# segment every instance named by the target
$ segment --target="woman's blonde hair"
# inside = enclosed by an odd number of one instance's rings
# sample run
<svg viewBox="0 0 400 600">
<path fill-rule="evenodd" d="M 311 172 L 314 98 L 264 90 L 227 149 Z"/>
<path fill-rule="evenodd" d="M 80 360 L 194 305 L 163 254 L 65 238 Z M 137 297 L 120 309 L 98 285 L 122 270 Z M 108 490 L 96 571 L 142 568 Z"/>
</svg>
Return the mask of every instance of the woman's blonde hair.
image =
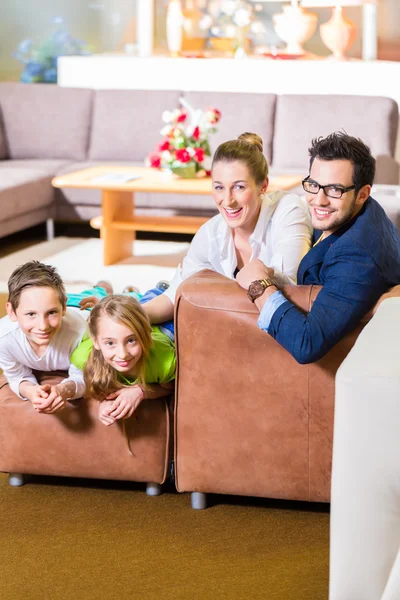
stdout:
<svg viewBox="0 0 400 600">
<path fill-rule="evenodd" d="M 90 334 L 94 341 L 98 338 L 99 322 L 104 315 L 112 320 L 130 329 L 141 347 L 142 354 L 137 364 L 137 382 L 145 389 L 146 385 L 145 378 L 145 368 L 152 343 L 151 329 L 149 318 L 137 300 L 130 296 L 110 295 L 101 300 L 92 310 L 88 321 Z M 84 374 L 87 396 L 102 401 L 110 393 L 127 386 L 118 380 L 118 372 L 106 362 L 101 351 L 94 347 L 84 368 Z"/>
<path fill-rule="evenodd" d="M 230 162 L 241 161 L 246 165 L 250 173 L 257 185 L 263 184 L 268 175 L 268 165 L 263 153 L 263 143 L 261 137 L 254 133 L 245 132 L 239 136 L 236 140 L 227 141 L 218 147 L 213 156 L 212 169 L 217 162 Z"/>
</svg>

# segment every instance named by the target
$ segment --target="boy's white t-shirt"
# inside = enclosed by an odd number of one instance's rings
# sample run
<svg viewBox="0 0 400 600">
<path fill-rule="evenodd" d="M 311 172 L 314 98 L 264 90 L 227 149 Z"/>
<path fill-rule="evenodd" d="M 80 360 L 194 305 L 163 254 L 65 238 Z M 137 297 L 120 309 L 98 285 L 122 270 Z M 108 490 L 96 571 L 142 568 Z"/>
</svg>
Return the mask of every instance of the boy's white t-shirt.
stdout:
<svg viewBox="0 0 400 600">
<path fill-rule="evenodd" d="M 36 355 L 27 338 L 20 328 L 18 322 L 13 322 L 7 315 L 0 320 L 0 368 L 2 369 L 12 391 L 20 397 L 19 388 L 22 381 L 27 381 L 39 384 L 32 370 L 49 372 L 61 370 L 68 371 L 68 377 L 61 382 L 74 381 L 76 388 L 73 398 L 79 398 L 83 396 L 85 390 L 85 386 L 82 372 L 70 363 L 70 356 L 75 348 L 79 345 L 87 330 L 86 320 L 90 312 L 68 307 L 60 328 L 51 341 L 45 353 L 40 358 Z"/>
</svg>

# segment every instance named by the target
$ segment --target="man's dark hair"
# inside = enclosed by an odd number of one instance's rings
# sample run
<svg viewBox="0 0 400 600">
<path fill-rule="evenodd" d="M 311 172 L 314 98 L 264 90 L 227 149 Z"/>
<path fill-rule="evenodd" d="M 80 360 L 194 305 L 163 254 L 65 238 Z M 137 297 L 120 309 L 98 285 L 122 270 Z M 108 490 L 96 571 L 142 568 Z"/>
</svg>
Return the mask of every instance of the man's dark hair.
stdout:
<svg viewBox="0 0 400 600">
<path fill-rule="evenodd" d="M 315 158 L 326 161 L 337 160 L 348 160 L 352 162 L 353 166 L 353 185 L 355 185 L 355 196 L 363 186 L 368 185 L 372 186 L 375 175 L 376 161 L 367 145 L 361 139 L 353 137 L 344 132 L 340 131 L 331 134 L 324 138 L 321 137 L 313 139 L 309 149 L 310 161 L 310 171 Z"/>
</svg>

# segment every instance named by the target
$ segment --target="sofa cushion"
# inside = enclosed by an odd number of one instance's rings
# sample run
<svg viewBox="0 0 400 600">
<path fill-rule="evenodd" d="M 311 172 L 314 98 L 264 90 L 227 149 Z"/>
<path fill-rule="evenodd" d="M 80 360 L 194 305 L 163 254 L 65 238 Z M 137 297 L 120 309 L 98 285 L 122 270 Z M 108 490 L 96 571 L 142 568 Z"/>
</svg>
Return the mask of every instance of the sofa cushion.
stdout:
<svg viewBox="0 0 400 600">
<path fill-rule="evenodd" d="M 273 165 L 275 169 L 288 168 L 301 168 L 307 175 L 309 162 L 308 151 L 312 138 L 327 135 L 335 131 L 344 130 L 349 134 L 362 139 L 370 148 L 374 156 L 394 156 L 398 119 L 398 108 L 396 102 L 388 98 L 378 97 L 331 95 L 283 95 L 278 97 L 277 103 L 273 149 Z"/>
<path fill-rule="evenodd" d="M 203 110 L 211 106 L 221 111 L 222 117 L 217 126 L 217 134 L 210 136 L 210 142 L 212 154 L 220 143 L 234 139 L 244 132 L 252 132 L 257 134 L 263 139 L 264 153 L 268 161 L 271 162 L 272 152 L 272 144 L 274 133 L 274 127 L 276 95 L 268 94 L 220 92 L 210 92 L 184 92 L 184 97 L 194 108 Z"/>
<path fill-rule="evenodd" d="M 51 184 L 52 176 L 47 173 L 38 169 L 20 168 L 22 169 L 4 167 L 0 169 L 0 217 L 1 221 L 13 218 L 19 215 L 23 215 L 49 205 L 53 202 L 54 196 L 54 190 Z"/>
<path fill-rule="evenodd" d="M 55 85 L 11 83 L 0 83 L 0 106 L 4 121 L 8 150 L 10 158 L 41 158 L 83 160 L 86 156 L 89 136 L 92 96 L 94 91 L 84 89 L 62 88 Z"/>
<path fill-rule="evenodd" d="M 112 160 L 113 162 L 123 160 L 144 162 L 145 158 L 154 148 L 161 138 L 160 131 L 163 125 L 162 112 L 176 108 L 179 103 L 179 91 L 109 90 L 101 90 L 95 92 L 92 129 L 89 156 L 90 160 Z"/>
<path fill-rule="evenodd" d="M 40 172 L 45 172 L 50 175 L 56 175 L 60 169 L 66 165 L 70 164 L 70 161 L 62 160 L 40 159 L 11 159 L 9 160 L 0 160 L 0 169 L 31 169 L 40 170 Z"/>
</svg>

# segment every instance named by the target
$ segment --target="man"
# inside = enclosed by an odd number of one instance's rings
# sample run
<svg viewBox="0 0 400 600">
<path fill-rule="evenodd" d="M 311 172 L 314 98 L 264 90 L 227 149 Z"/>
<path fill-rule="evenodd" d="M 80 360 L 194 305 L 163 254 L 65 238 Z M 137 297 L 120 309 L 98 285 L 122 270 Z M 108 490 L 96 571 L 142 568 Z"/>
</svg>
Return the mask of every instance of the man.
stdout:
<svg viewBox="0 0 400 600">
<path fill-rule="evenodd" d="M 304 364 L 316 361 L 323 356 L 346 334 L 353 329 L 384 292 L 400 282 L 400 235 L 381 207 L 370 195 L 375 172 L 375 161 L 366 145 L 360 140 L 341 132 L 336 132 L 326 137 L 313 140 L 309 153 L 310 157 L 310 172 L 303 182 L 314 228 L 322 233 L 299 265 L 297 283 L 301 285 L 315 284 L 323 286 L 308 314 L 303 313 L 288 301 L 273 281 L 273 271 L 258 260 L 253 261 L 243 267 L 237 276 L 237 281 L 248 293 L 260 312 L 257 326 L 266 331 L 291 353 L 298 362 Z"/>
</svg>

